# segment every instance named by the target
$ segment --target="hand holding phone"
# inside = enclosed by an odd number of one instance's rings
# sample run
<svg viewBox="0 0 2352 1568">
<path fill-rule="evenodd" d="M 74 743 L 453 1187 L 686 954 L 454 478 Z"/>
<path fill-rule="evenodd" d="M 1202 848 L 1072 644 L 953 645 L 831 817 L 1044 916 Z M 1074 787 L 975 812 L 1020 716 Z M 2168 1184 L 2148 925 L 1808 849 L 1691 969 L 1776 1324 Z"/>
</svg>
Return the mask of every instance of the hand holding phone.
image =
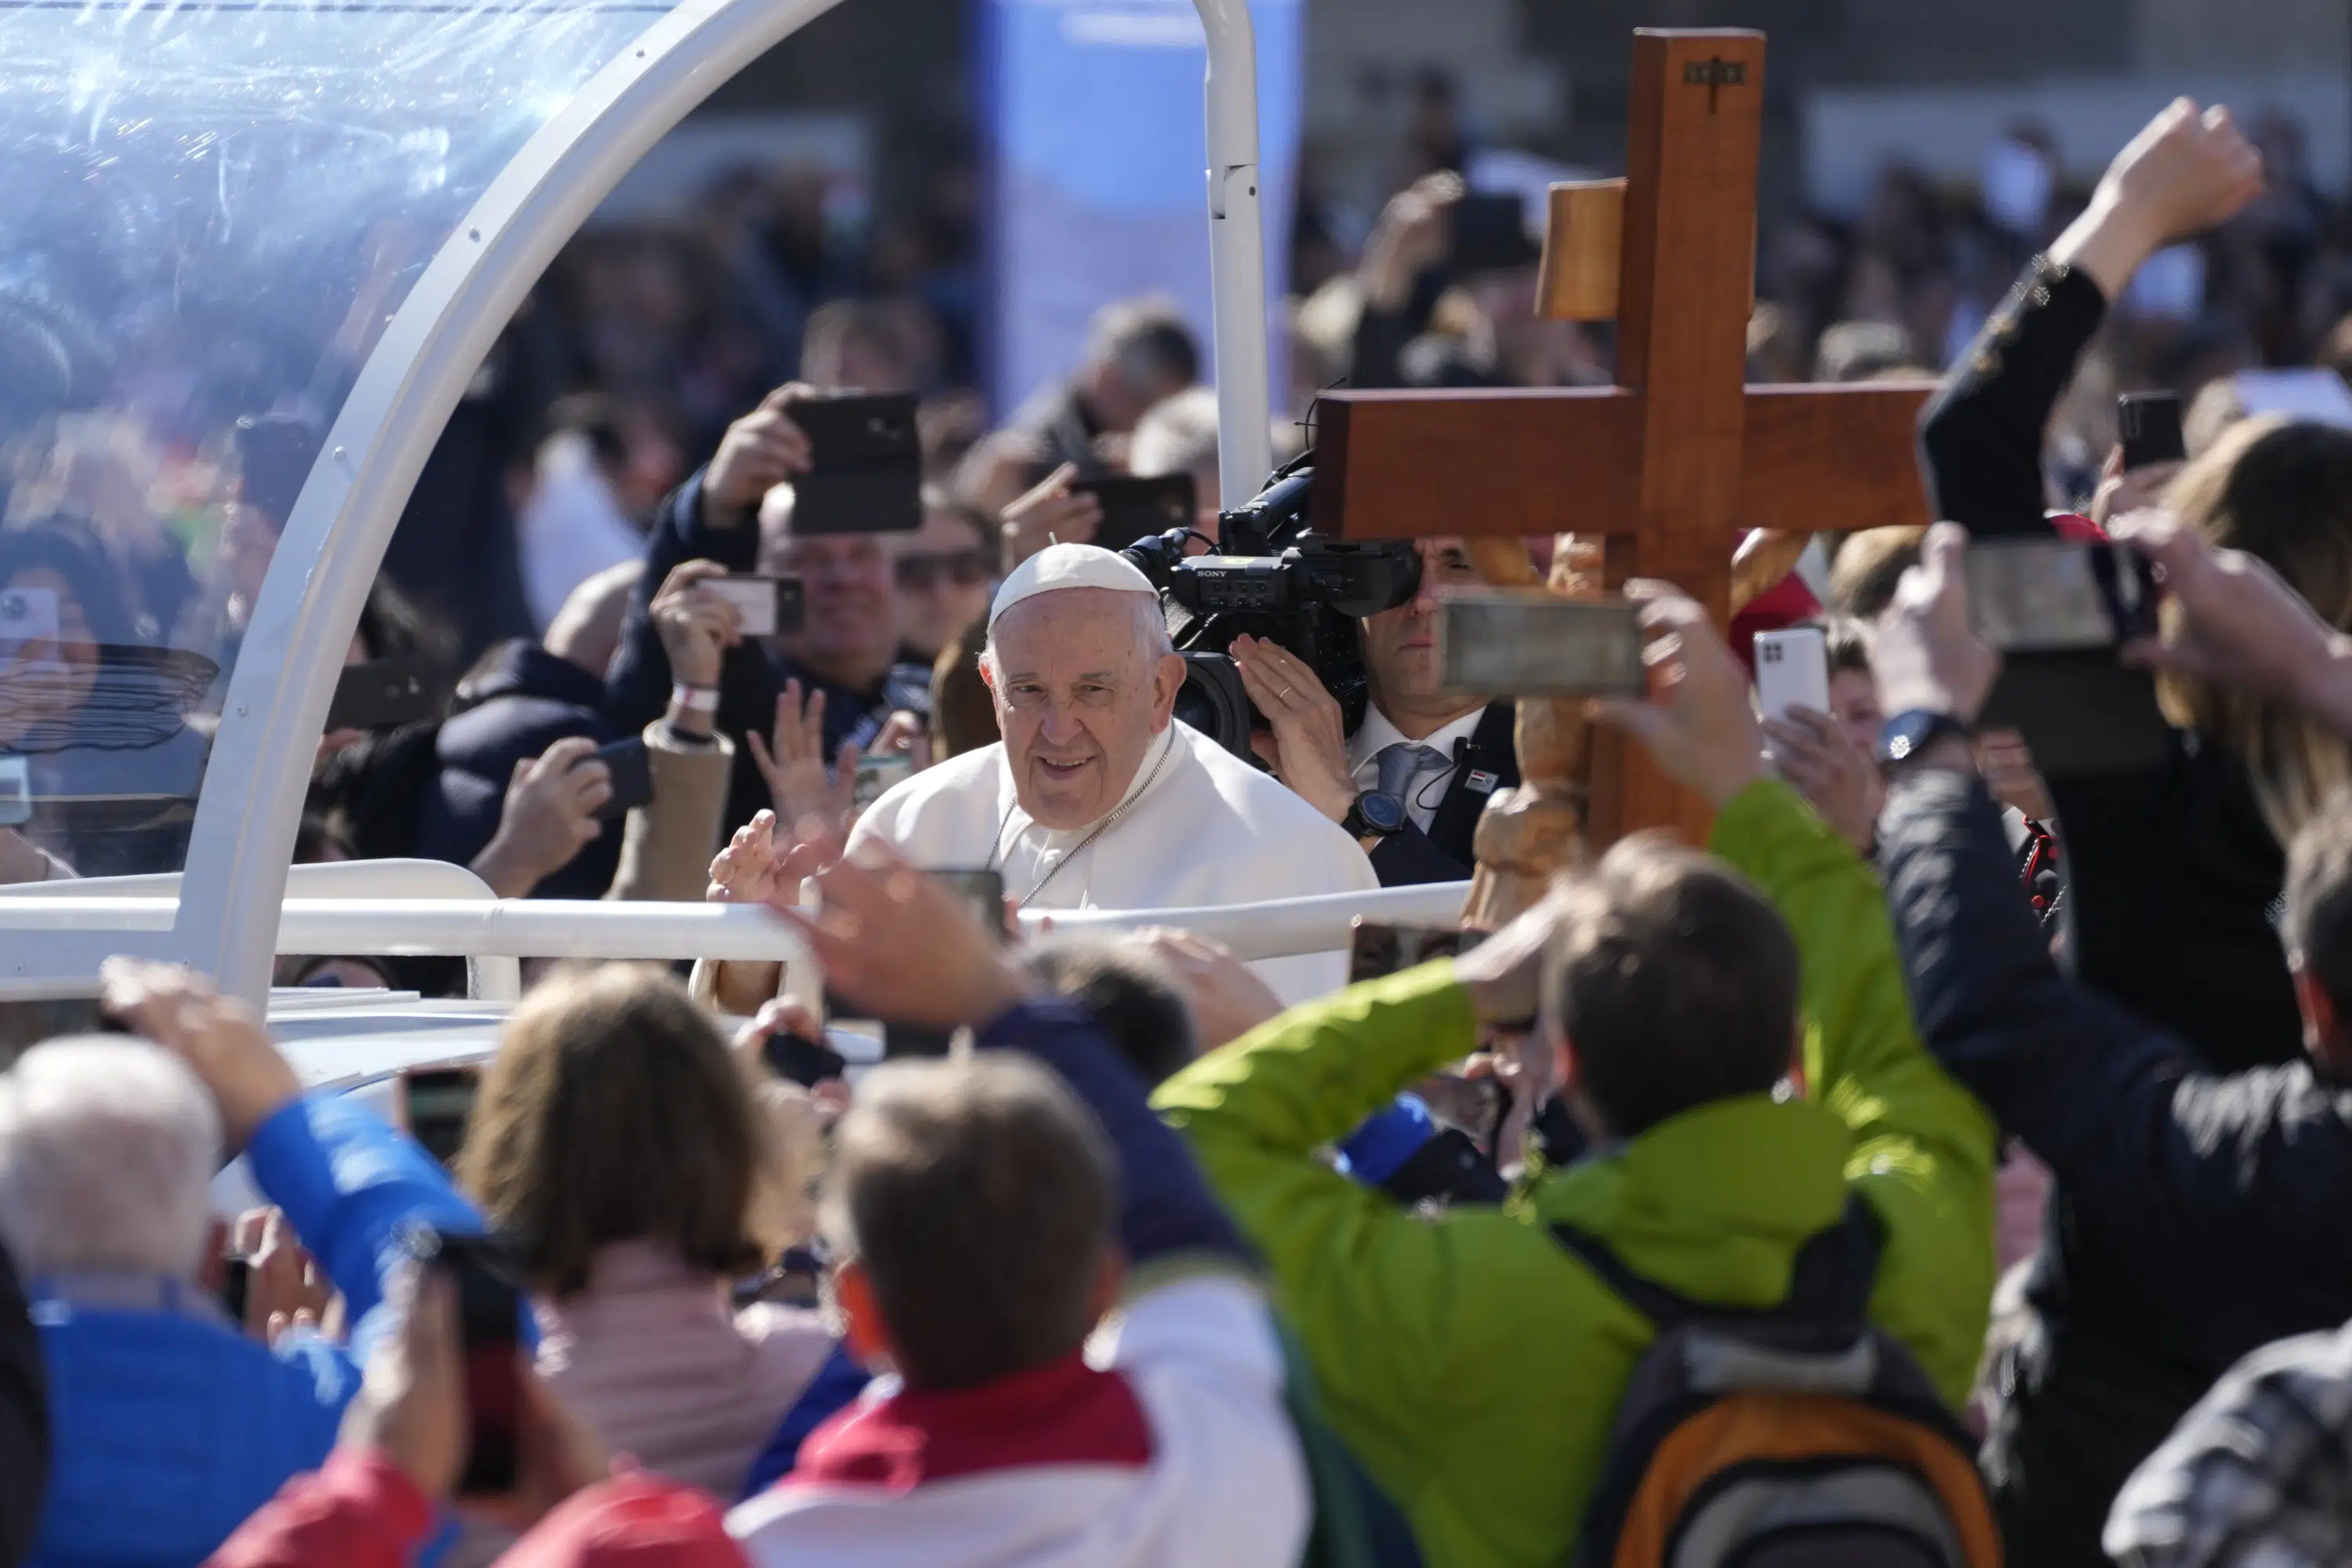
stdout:
<svg viewBox="0 0 2352 1568">
<path fill-rule="evenodd" d="M 411 1249 L 425 1274 L 446 1280 L 456 1309 L 457 1349 L 466 1415 L 465 1458 L 455 1485 L 455 1495 L 469 1499 L 504 1498 L 515 1494 L 520 1487 L 526 1373 L 520 1355 L 522 1293 L 519 1270 L 506 1247 L 488 1237 L 421 1230 L 411 1237 Z M 447 1331 L 445 1323 L 412 1323 L 406 1332 L 434 1340 Z M 437 1363 L 446 1346 L 436 1343 L 427 1354 Z M 430 1310 L 431 1297 L 420 1288 L 419 1307 Z"/>
<path fill-rule="evenodd" d="M 738 612 L 740 636 L 757 638 L 793 636 L 803 629 L 805 622 L 805 595 L 803 580 L 796 576 L 742 574 L 704 579 L 703 585 L 730 604 Z"/>
<path fill-rule="evenodd" d="M 2123 469 L 2127 472 L 2157 464 L 2181 461 L 2186 456 L 2180 398 L 2170 391 L 2125 393 L 2117 398 L 2117 420 Z"/>
<path fill-rule="evenodd" d="M 1004 884 L 1001 873 L 992 869 L 950 869 L 931 872 L 931 876 L 957 894 L 995 945 L 1003 946 L 1007 940 Z M 885 1022 L 883 1053 L 885 1060 L 907 1057 L 944 1058 L 949 1052 L 953 1032 Z"/>
</svg>

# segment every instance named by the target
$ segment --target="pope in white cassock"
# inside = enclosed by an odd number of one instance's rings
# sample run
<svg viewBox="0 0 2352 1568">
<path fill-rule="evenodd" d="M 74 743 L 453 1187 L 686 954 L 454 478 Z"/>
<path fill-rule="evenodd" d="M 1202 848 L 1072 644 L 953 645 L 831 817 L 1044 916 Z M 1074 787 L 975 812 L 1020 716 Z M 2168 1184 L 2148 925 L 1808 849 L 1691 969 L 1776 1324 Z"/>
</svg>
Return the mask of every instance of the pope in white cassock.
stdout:
<svg viewBox="0 0 2352 1568">
<path fill-rule="evenodd" d="M 1087 544 L 1055 544 L 1029 558 L 1004 581 L 992 606 L 981 668 L 992 691 L 1003 742 L 937 764 L 887 792 L 856 824 L 849 847 L 879 838 L 922 868 L 999 869 L 1011 900 L 1031 910 L 1181 909 L 1375 889 L 1378 879 L 1359 843 L 1288 788 L 1172 718 L 1185 662 L 1171 650 L 1156 594 L 1141 571 L 1114 552 Z M 1257 962 L 1252 966 L 1286 1002 L 1295 1003 L 1345 985 L 1348 955 L 1336 952 Z"/>
</svg>

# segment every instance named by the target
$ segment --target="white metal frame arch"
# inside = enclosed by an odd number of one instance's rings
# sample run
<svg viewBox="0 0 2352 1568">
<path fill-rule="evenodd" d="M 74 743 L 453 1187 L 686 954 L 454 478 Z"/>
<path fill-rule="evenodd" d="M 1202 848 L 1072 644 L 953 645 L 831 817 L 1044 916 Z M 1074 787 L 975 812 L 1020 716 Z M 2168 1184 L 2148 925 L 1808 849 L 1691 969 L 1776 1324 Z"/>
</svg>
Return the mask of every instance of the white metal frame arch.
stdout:
<svg viewBox="0 0 2352 1568">
<path fill-rule="evenodd" d="M 17 973 L 90 973 L 103 951 L 161 950 L 215 975 L 224 989 L 257 1002 L 265 999 L 308 770 L 346 647 L 405 499 L 464 388 L 532 283 L 606 194 L 659 137 L 750 61 L 833 5 L 837 0 L 684 0 L 575 93 L 489 185 L 401 305 L 359 375 L 290 513 L 230 683 L 198 807 L 176 917 L 167 940 L 139 932 L 12 931 Z M 1270 411 L 1254 35 L 1245 0 L 1195 0 L 1209 46 L 1205 101 L 1222 477 L 1227 495 L 1253 494 L 1270 465 Z"/>
</svg>

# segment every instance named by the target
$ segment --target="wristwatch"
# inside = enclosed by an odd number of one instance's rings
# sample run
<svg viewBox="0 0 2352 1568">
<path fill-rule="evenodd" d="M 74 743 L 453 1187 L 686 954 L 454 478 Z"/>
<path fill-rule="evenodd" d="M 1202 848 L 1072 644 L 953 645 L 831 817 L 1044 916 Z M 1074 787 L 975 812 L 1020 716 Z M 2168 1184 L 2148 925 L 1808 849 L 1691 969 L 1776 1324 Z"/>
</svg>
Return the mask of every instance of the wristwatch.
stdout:
<svg viewBox="0 0 2352 1568">
<path fill-rule="evenodd" d="M 1880 733 L 1876 757 L 1883 766 L 1900 764 L 1922 754 L 1948 735 L 1967 739 L 1972 735 L 1972 727 L 1950 714 L 1930 710 L 1911 710 L 1897 714 L 1884 721 Z"/>
<path fill-rule="evenodd" d="M 1406 805 L 1402 796 L 1373 788 L 1358 795 L 1341 823 L 1342 828 L 1354 837 L 1386 837 L 1401 830 L 1407 821 Z"/>
</svg>

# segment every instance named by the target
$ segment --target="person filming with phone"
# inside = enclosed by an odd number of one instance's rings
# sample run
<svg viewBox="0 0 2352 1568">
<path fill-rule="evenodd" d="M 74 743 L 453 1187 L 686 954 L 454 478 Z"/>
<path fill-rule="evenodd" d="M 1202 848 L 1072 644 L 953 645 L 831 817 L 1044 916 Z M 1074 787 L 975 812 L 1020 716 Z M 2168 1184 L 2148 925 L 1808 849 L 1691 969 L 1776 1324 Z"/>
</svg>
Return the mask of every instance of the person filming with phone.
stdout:
<svg viewBox="0 0 2352 1568">
<path fill-rule="evenodd" d="M 780 798 L 750 739 L 760 736 L 775 763 L 788 734 L 797 761 L 803 726 L 815 730 L 814 761 L 828 778 L 856 769 L 857 755 L 873 747 L 894 711 L 928 717 L 929 670 L 898 659 L 901 632 L 895 569 L 899 536 L 914 536 L 922 523 L 909 399 L 903 416 L 906 464 L 873 463 L 903 479 L 905 518 L 874 509 L 845 517 L 812 503 L 836 492 L 818 490 L 838 410 L 894 401 L 832 396 L 798 383 L 778 388 L 729 428 L 711 461 L 661 503 L 648 544 L 644 578 L 607 677 L 607 710 L 625 732 L 654 721 L 674 698 L 714 717 L 716 730 L 737 747 L 725 821 L 739 826 L 764 808 L 794 812 L 798 803 Z M 725 651 L 715 686 L 691 686 L 675 670 L 652 616 L 652 595 L 677 565 L 697 559 L 715 562 L 735 577 L 798 580 L 802 625 L 785 626 L 780 610 L 773 631 L 751 631 Z M 883 410 L 873 416 L 898 431 L 898 414 Z M 803 427 L 824 419 L 824 441 Z"/>
<path fill-rule="evenodd" d="M 1423 541 L 1421 589 L 1409 603 L 1363 619 L 1358 629 L 1371 696 L 1364 719 L 1352 734 L 1343 733 L 1340 709 L 1309 665 L 1273 642 L 1244 637 L 1231 649 L 1254 707 L 1267 720 L 1267 730 L 1254 743 L 1279 780 L 1359 840 L 1384 887 L 1465 880 L 1473 872 L 1473 835 L 1489 796 L 1520 780 L 1513 738 L 1515 703 L 1507 699 L 1487 701 L 1437 690 L 1436 609 L 1440 589 L 1482 581 L 1458 540 Z"/>
</svg>

